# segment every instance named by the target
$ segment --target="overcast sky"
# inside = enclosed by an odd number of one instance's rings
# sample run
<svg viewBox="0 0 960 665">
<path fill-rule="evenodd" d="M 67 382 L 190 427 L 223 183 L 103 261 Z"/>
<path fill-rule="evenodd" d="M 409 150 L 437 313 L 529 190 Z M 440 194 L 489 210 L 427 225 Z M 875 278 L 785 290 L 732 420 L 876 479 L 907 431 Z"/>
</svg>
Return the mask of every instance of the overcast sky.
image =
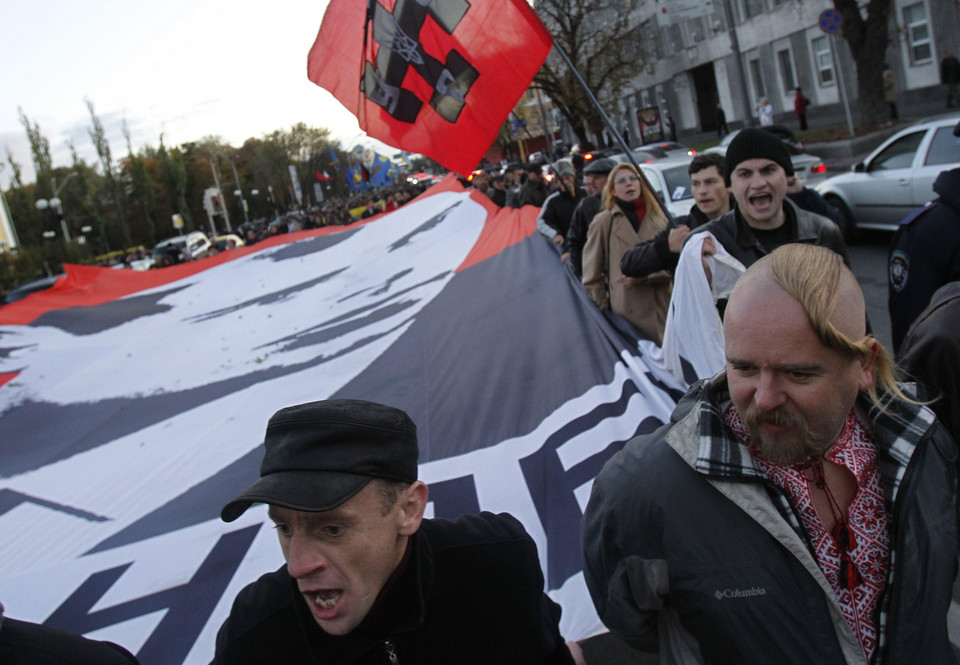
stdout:
<svg viewBox="0 0 960 665">
<path fill-rule="evenodd" d="M 67 141 L 72 141 L 88 164 L 97 158 L 89 136 L 90 118 L 83 99 L 89 98 L 104 125 L 114 158 L 127 154 L 120 122 L 127 121 L 135 151 L 145 144 L 157 145 L 161 132 L 168 147 L 216 134 L 237 148 L 246 140 L 301 121 L 313 126 L 328 127 L 346 149 L 358 142 L 370 144 L 354 119 L 333 97 L 306 78 L 307 54 L 317 34 L 328 0 L 165 0 L 156 3 L 137 0 L 101 0 L 83 3 L 69 0 L 0 0 L 2 23 L 0 43 L 0 162 L 6 163 L 7 146 L 24 169 L 24 182 L 35 180 L 29 146 L 17 112 L 18 105 L 49 141 L 55 167 L 71 164 Z M 0 173 L 0 186 L 7 187 L 11 176 L 8 164 Z"/>
</svg>

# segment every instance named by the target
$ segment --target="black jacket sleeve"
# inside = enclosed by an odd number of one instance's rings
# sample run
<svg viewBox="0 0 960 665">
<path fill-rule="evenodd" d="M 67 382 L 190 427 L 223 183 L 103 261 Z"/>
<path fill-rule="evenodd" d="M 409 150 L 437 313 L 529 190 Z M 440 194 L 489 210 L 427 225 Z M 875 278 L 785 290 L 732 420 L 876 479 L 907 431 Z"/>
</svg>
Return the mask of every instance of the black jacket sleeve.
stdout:
<svg viewBox="0 0 960 665">
<path fill-rule="evenodd" d="M 629 277 L 641 278 L 662 270 L 675 271 L 679 260 L 679 254 L 675 254 L 669 250 L 669 235 L 671 231 L 681 224 L 689 224 L 686 216 L 673 220 L 652 239 L 637 244 L 628 250 L 621 259 L 620 269 L 623 274 Z"/>
<path fill-rule="evenodd" d="M 796 193 L 788 193 L 788 197 L 800 208 L 826 217 L 834 222 L 842 229 L 844 225 L 844 218 L 839 210 L 828 202 L 817 192 L 807 187 Z"/>
</svg>

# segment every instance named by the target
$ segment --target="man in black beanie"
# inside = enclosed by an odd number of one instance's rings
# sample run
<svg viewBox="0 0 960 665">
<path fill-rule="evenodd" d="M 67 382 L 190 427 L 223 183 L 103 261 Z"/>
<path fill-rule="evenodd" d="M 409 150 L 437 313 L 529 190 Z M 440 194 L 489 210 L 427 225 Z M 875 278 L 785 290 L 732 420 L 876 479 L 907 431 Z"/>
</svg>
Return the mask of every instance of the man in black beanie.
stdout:
<svg viewBox="0 0 960 665">
<path fill-rule="evenodd" d="M 287 564 L 242 589 L 217 637 L 214 665 L 255 664 L 264 665 L 410 663 L 429 665 L 502 663 L 572 665 L 574 661 L 557 628 L 561 609 L 546 596 L 536 546 L 517 520 L 506 514 L 481 513 L 449 520 L 423 518 L 429 490 L 417 475 L 418 445 L 415 425 L 403 410 L 359 400 L 328 400 L 288 407 L 277 412 L 268 423 L 259 480 L 221 510 L 222 520 L 232 523 L 254 503 L 267 504 Z"/>
<path fill-rule="evenodd" d="M 788 179 L 794 175 L 793 165 L 788 152 L 781 140 L 771 133 L 759 128 L 747 128 L 738 133 L 728 147 L 725 158 L 725 179 L 736 201 L 736 209 L 707 224 L 696 229 L 693 234 L 709 232 L 721 243 L 726 251 L 747 267 L 782 245 L 790 243 L 803 243 L 824 246 L 840 254 L 848 266 L 849 262 L 841 230 L 834 222 L 827 218 L 800 208 L 787 198 Z M 708 238 L 703 242 L 703 255 L 715 254 L 713 242 Z"/>
</svg>

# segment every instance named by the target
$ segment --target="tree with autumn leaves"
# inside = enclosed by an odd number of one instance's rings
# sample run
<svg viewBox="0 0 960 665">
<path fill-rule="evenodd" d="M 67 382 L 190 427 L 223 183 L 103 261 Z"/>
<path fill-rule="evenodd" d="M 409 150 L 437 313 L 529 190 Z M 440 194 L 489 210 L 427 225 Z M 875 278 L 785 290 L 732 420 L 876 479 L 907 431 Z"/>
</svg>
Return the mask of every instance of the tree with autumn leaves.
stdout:
<svg viewBox="0 0 960 665">
<path fill-rule="evenodd" d="M 6 160 L 12 176 L 6 196 L 21 244 L 18 255 L 4 254 L 0 274 L 0 287 L 31 278 L 42 272 L 58 271 L 63 262 L 87 263 L 98 255 L 142 246 L 148 250 L 161 240 L 178 234 L 171 217 L 179 213 L 185 222 L 183 231 L 208 230 L 208 218 L 203 206 L 203 191 L 214 184 L 210 162 L 215 153 L 234 160 L 239 184 L 225 158 L 218 161 L 222 193 L 234 227 L 244 221 L 240 201 L 234 194 L 238 184 L 247 202 L 251 219 L 268 219 L 296 204 L 288 166 L 295 165 L 302 192 L 312 195 L 316 172 L 329 172 L 335 180 L 324 184 L 327 195 L 347 195 L 348 191 L 343 172 L 331 163 L 331 149 L 344 164 L 347 157 L 337 141 L 331 140 L 329 130 L 299 123 L 287 130 L 277 130 L 259 138 L 248 138 L 240 148 L 233 148 L 216 135 L 169 148 L 160 136 L 157 143 L 135 150 L 124 122 L 125 154 L 116 159 L 92 102 L 86 101 L 92 122 L 88 133 L 99 158 L 92 164 L 80 158 L 74 145 L 70 145 L 72 162 L 69 166 L 53 166 L 49 144 L 40 127 L 21 110 L 20 119 L 29 140 L 36 179 L 32 184 L 22 182 L 22 167 L 7 149 Z M 55 186 L 60 188 L 59 197 L 72 240 L 84 235 L 85 244 L 63 242 L 61 229 L 51 209 L 37 210 L 36 200 L 52 198 Z M 43 236 L 52 230 L 57 236 L 52 239 Z"/>
</svg>

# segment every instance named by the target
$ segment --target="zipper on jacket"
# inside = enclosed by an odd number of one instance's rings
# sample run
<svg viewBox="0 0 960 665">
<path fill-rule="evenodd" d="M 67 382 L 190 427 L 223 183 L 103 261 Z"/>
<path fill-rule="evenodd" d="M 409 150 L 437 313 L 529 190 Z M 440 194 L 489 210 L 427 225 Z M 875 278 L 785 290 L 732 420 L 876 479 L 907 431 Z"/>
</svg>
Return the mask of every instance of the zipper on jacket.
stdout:
<svg viewBox="0 0 960 665">
<path fill-rule="evenodd" d="M 390 640 L 386 640 L 383 642 L 383 646 L 389 661 L 393 665 L 399 665 L 399 660 L 395 648 L 393 644 Z"/>
<path fill-rule="evenodd" d="M 899 552 L 902 558 L 903 547 L 900 523 L 905 491 L 908 487 L 912 490 L 913 478 L 915 474 L 915 470 L 921 463 L 920 457 L 927 455 L 927 447 L 933 445 L 932 434 L 922 438 L 917 444 L 901 478 L 894 503 L 892 515 L 889 516 L 888 529 L 891 536 L 891 552 L 895 554 Z M 890 626 L 891 612 L 899 598 L 898 586 L 889 584 L 892 575 L 897 580 L 897 573 L 902 574 L 902 563 L 901 559 L 895 559 L 897 563 L 897 569 L 889 568 L 884 592 L 884 596 L 889 593 L 889 600 L 883 596 L 877 606 L 874 619 L 879 631 L 880 627 L 880 618 L 886 608 L 887 624 Z M 885 663 L 889 660 L 891 646 L 890 637 L 890 630 L 885 630 L 883 645 L 878 643 L 874 663 Z"/>
</svg>

